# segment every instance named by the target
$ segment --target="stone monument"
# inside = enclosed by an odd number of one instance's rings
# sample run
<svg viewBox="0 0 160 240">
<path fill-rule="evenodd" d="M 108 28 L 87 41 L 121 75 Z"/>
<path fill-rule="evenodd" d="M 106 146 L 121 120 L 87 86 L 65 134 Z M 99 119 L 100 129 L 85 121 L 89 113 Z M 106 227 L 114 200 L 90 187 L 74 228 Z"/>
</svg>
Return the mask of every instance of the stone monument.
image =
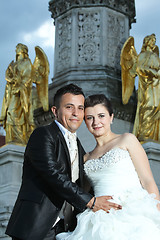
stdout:
<svg viewBox="0 0 160 240">
<path fill-rule="evenodd" d="M 121 49 L 126 39 L 128 38 L 131 25 L 135 20 L 135 5 L 134 0 L 129 1 L 125 0 L 120 1 L 116 0 L 71 0 L 51 0 L 49 3 L 49 10 L 51 11 L 55 26 L 55 50 L 54 73 L 53 82 L 50 86 L 49 97 L 50 95 L 50 103 L 52 103 L 52 98 L 57 88 L 69 83 L 74 83 L 81 87 L 84 91 L 86 96 L 90 94 L 102 93 L 111 99 L 113 104 L 115 117 L 113 126 L 113 130 L 120 133 L 132 131 L 133 124 L 136 107 L 135 91 L 127 107 L 122 104 L 121 85 L 121 79 L 120 56 Z M 93 147 L 93 141 L 89 133 L 86 142 L 86 128 L 83 124 L 79 132 L 79 136 L 84 144 L 86 151 L 90 150 L 91 146 Z M 42 114 L 36 117 L 43 123 Z"/>
</svg>

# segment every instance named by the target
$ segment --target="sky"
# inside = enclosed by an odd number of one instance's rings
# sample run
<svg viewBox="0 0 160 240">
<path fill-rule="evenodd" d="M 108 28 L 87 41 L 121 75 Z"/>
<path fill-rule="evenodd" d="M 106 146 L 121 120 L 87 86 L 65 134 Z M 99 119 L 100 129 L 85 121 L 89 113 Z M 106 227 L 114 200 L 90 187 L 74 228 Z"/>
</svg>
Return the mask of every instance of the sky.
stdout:
<svg viewBox="0 0 160 240">
<path fill-rule="evenodd" d="M 49 0 L 0 0 L 0 110 L 1 112 L 2 101 L 4 93 L 6 81 L 5 80 L 5 72 L 10 62 L 15 59 L 15 48 L 18 43 L 22 43 L 28 46 L 29 52 L 29 56 L 33 64 L 35 56 L 35 52 L 34 48 L 38 45 L 44 50 L 48 58 L 50 65 L 50 70 L 49 81 L 50 83 L 53 76 L 53 70 L 54 48 L 54 28 L 53 19 L 51 18 L 51 14 L 48 9 L 48 4 Z M 138 54 L 142 46 L 143 38 L 147 35 L 154 33 L 156 34 L 157 44 L 160 48 L 160 30 L 159 26 L 160 22 L 160 0 L 154 0 L 150 1 L 144 0 L 135 0 L 136 12 L 136 23 L 132 24 L 132 27 L 130 31 L 130 35 L 134 37 L 135 41 L 135 47 Z"/>
<path fill-rule="evenodd" d="M 16 44 L 21 43 L 27 45 L 29 52 L 29 56 L 33 64 L 35 57 L 35 46 L 39 46 L 43 49 L 47 56 L 49 61 L 50 67 L 50 73 L 49 77 L 50 81 L 53 76 L 54 42 L 54 27 L 53 20 L 51 17 L 51 13 L 48 9 L 48 4 L 49 0 L 0 0 L 0 112 L 1 110 L 2 102 L 5 89 L 6 82 L 5 77 L 5 72 L 10 62 L 15 59 L 16 53 L 15 54 Z"/>
</svg>

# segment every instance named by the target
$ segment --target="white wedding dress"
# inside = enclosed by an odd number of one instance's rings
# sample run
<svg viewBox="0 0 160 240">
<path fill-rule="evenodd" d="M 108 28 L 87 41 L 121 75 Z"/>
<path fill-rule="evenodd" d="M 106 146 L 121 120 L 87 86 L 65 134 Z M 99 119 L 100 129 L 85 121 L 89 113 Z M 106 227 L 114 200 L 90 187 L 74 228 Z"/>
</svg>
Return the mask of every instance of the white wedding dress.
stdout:
<svg viewBox="0 0 160 240">
<path fill-rule="evenodd" d="M 100 210 L 94 213 L 91 209 L 87 209 L 82 213 L 78 214 L 77 218 L 78 222 L 76 228 L 73 232 L 61 233 L 56 236 L 56 240 L 160 240 L 160 211 L 158 211 L 156 206 L 158 201 L 154 199 L 154 194 L 150 194 L 145 190 L 143 189 L 141 185 L 128 151 L 118 148 L 112 149 L 101 157 L 97 159 L 88 160 L 84 165 L 84 169 L 94 189 L 95 196 L 109 195 L 113 195 L 113 202 L 117 203 L 122 205 L 122 210 L 117 210 L 111 209 L 109 214 L 102 210 Z"/>
</svg>

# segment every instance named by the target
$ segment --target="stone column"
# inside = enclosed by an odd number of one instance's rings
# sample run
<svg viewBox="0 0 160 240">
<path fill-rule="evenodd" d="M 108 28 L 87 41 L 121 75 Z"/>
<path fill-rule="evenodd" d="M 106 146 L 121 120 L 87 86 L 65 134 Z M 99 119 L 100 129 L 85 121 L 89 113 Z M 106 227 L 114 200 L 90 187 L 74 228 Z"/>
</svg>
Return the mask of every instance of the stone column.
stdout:
<svg viewBox="0 0 160 240">
<path fill-rule="evenodd" d="M 22 174 L 22 166 L 25 147 L 17 145 L 13 145 L 9 144 L 0 148 L 0 239 L 5 240 L 11 239 L 9 237 L 5 235 L 5 232 L 8 221 L 18 194 L 19 189 L 21 184 Z"/>
<path fill-rule="evenodd" d="M 91 94 L 102 93 L 111 99 L 113 105 L 115 118 L 112 130 L 118 133 L 131 132 L 133 125 L 136 107 L 136 97 L 134 93 L 130 100 L 129 104 L 125 105 L 122 104 L 121 83 L 120 52 L 125 40 L 128 38 L 131 25 L 135 20 L 135 5 L 134 0 L 110 0 L 51 0 L 49 3 L 49 10 L 51 11 L 55 26 L 55 45 L 54 68 L 54 73 L 53 82 L 49 88 L 50 104 L 52 104 L 52 100 L 57 88 L 69 83 L 75 83 L 83 89 L 86 96 Z M 82 141 L 86 139 L 86 131 L 84 127 L 80 132 Z M 84 143 L 86 147 L 89 141 L 89 136 Z M 87 146 L 86 150 L 89 150 Z"/>
<path fill-rule="evenodd" d="M 135 92 L 127 105 L 122 105 L 121 84 L 121 79 L 120 56 L 121 49 L 126 39 L 128 38 L 131 25 L 135 20 L 135 4 L 134 0 L 51 0 L 49 3 L 49 9 L 55 25 L 55 46 L 53 83 L 49 87 L 49 101 L 51 106 L 53 103 L 53 97 L 58 88 L 70 83 L 74 83 L 83 88 L 85 94 L 88 95 L 96 93 L 103 93 L 112 100 L 115 117 L 113 128 L 120 133 L 127 132 L 132 130 L 136 108 L 136 97 Z M 52 120 L 52 116 L 51 112 L 45 113 L 38 109 L 34 114 L 36 126 L 47 124 Z"/>
<path fill-rule="evenodd" d="M 129 30 L 132 22 L 134 22 L 135 12 L 134 0 L 130 1 L 126 0 L 114 0 L 110 1 L 106 0 L 74 0 L 70 1 L 62 0 L 53 0 L 49 2 L 49 9 L 52 13 L 56 29 L 55 38 L 55 46 L 54 79 L 53 77 L 54 86 L 57 84 L 61 85 L 70 81 L 74 81 L 83 86 L 86 93 L 94 92 L 105 91 L 107 95 L 112 96 L 117 92 L 119 96 L 118 81 L 120 81 L 120 52 L 123 45 L 129 34 Z"/>
<path fill-rule="evenodd" d="M 154 177 L 157 185 L 159 189 L 160 192 L 160 143 L 151 142 L 147 142 L 142 145 L 148 157 L 152 171 Z"/>
</svg>

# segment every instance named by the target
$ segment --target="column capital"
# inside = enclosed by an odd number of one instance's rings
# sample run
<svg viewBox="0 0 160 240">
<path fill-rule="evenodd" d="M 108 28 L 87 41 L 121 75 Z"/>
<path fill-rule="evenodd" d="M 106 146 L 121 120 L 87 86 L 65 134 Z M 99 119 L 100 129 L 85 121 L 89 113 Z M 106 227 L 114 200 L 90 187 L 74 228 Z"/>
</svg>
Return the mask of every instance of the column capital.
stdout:
<svg viewBox="0 0 160 240">
<path fill-rule="evenodd" d="M 55 19 L 66 12 L 74 8 L 93 7 L 105 7 L 110 8 L 116 11 L 120 12 L 129 17 L 129 19 L 130 27 L 133 22 L 136 22 L 135 17 L 135 1 L 133 0 L 127 1 L 129 0 L 50 0 L 49 3 L 49 11 L 53 14 L 50 16 L 54 19 Z"/>
</svg>

